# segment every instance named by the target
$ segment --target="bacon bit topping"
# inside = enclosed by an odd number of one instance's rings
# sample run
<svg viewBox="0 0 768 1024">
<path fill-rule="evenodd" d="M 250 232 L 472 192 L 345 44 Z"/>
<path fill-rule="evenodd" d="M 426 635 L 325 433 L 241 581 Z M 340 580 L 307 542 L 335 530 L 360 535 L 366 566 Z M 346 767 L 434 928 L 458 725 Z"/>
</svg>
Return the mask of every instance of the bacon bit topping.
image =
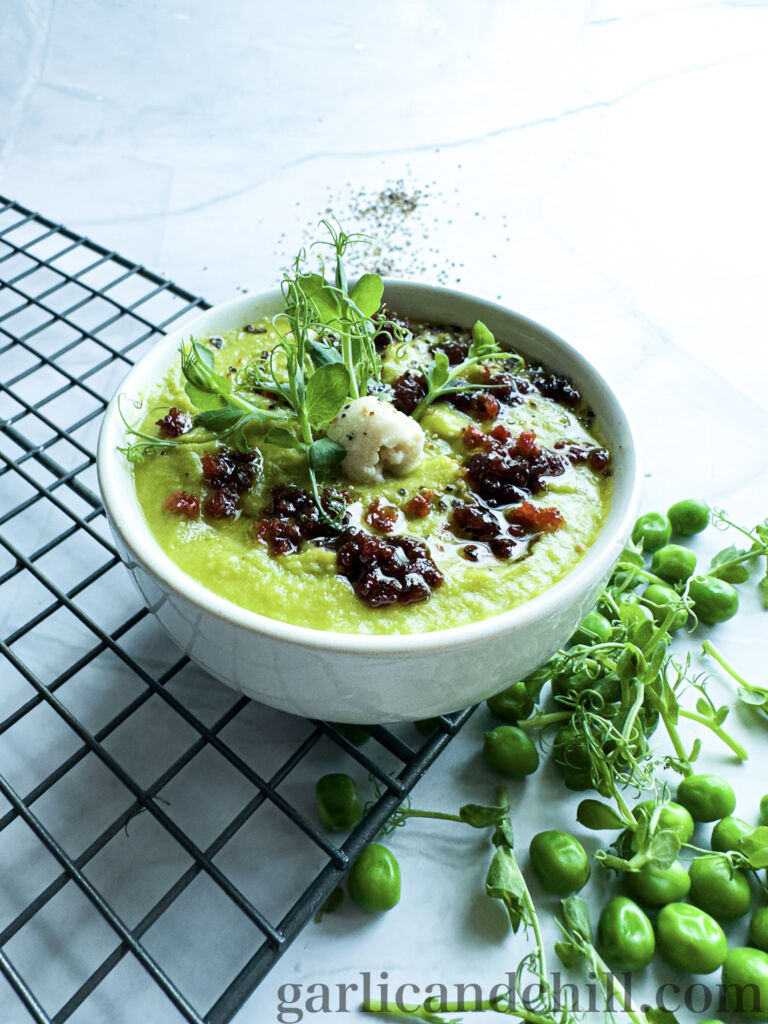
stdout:
<svg viewBox="0 0 768 1024">
<path fill-rule="evenodd" d="M 232 449 L 224 448 L 213 454 L 205 454 L 202 459 L 202 470 L 204 478 L 210 487 L 216 490 L 228 490 L 241 495 L 252 486 L 255 470 L 255 456 L 252 452 L 242 453 Z"/>
<path fill-rule="evenodd" d="M 198 495 L 183 491 L 178 491 L 168 496 L 164 500 L 164 505 L 170 511 L 176 514 L 183 514 L 195 519 L 199 515 L 200 507 L 200 501 Z"/>
<path fill-rule="evenodd" d="M 534 538 L 525 537 L 525 531 L 512 530 L 500 514 L 478 502 L 456 507 L 452 513 L 451 526 L 457 536 L 471 540 L 484 542 L 496 558 L 506 560 L 515 555 L 517 559 L 524 557 L 529 551 Z M 475 562 L 479 561 L 481 550 L 476 543 L 461 548 L 462 555 L 469 560 Z"/>
<path fill-rule="evenodd" d="M 611 459 L 610 454 L 607 450 L 593 445 L 562 440 L 555 443 L 554 448 L 563 452 L 566 458 L 574 465 L 586 464 L 595 472 L 609 477 L 611 471 Z"/>
<path fill-rule="evenodd" d="M 524 378 L 514 376 L 512 373 L 503 371 L 494 373 L 487 367 L 482 367 L 480 372 L 485 384 L 489 387 L 490 393 L 502 402 L 508 405 L 515 405 L 521 403 L 523 395 L 532 392 L 532 384 Z"/>
<path fill-rule="evenodd" d="M 383 504 L 380 498 L 376 498 L 370 505 L 365 515 L 365 521 L 373 528 L 381 532 L 388 533 L 392 531 L 396 525 L 399 513 L 396 507 L 389 505 Z"/>
<path fill-rule="evenodd" d="M 488 435 L 469 427 L 463 434 L 465 446 L 470 450 L 481 449 L 465 463 L 467 476 L 473 489 L 491 506 L 510 504 L 545 490 L 545 477 L 561 475 L 565 470 L 567 464 L 564 458 L 539 446 L 536 442 L 534 431 L 523 431 L 513 444 L 510 432 L 499 424 Z"/>
<path fill-rule="evenodd" d="M 407 536 L 397 537 L 387 540 L 360 532 L 348 532 L 337 554 L 337 570 L 351 583 L 356 595 L 373 609 L 397 603 L 408 605 L 428 599 L 432 591 L 443 583 L 443 577 L 431 557 L 427 545 Z"/>
<path fill-rule="evenodd" d="M 180 436 L 188 432 L 192 427 L 192 420 L 189 414 L 175 407 L 171 407 L 168 413 L 162 418 L 156 421 L 160 437 L 168 439 Z"/>
<path fill-rule="evenodd" d="M 510 522 L 527 528 L 530 532 L 543 533 L 552 533 L 564 526 L 566 522 L 560 511 L 555 507 L 538 507 L 527 501 L 507 512 L 507 518 Z"/>
<path fill-rule="evenodd" d="M 462 412 L 478 420 L 486 420 L 495 419 L 500 411 L 500 403 L 494 395 L 488 392 L 479 390 L 455 393 L 448 396 L 450 404 Z"/>
<path fill-rule="evenodd" d="M 570 378 L 562 374 L 550 373 L 541 366 L 531 366 L 528 372 L 535 385 L 543 396 L 567 407 L 575 407 L 581 400 L 580 392 L 575 388 Z"/>
<path fill-rule="evenodd" d="M 470 346 L 470 342 L 457 339 L 451 339 L 437 346 L 435 350 L 444 352 L 448 359 L 450 365 L 457 365 L 463 362 L 468 356 Z"/>
<path fill-rule="evenodd" d="M 422 518 L 428 515 L 431 509 L 433 499 L 437 496 L 435 492 L 431 490 L 424 490 L 415 495 L 405 504 L 404 509 L 407 516 L 412 517 L 418 517 Z"/>
<path fill-rule="evenodd" d="M 419 372 L 406 371 L 396 379 L 393 385 L 394 398 L 393 405 L 399 411 L 409 415 L 415 410 L 421 400 L 427 395 L 428 387 L 426 379 L 423 373 Z"/>
<path fill-rule="evenodd" d="M 254 523 L 254 535 L 256 540 L 266 543 L 273 557 L 299 550 L 303 541 L 314 539 L 336 539 L 341 531 L 323 519 L 312 495 L 295 485 L 277 485 L 271 489 L 269 505 L 263 511 L 264 518 Z M 350 497 L 347 493 L 325 488 L 321 495 L 323 509 L 327 515 L 331 515 L 335 504 L 342 500 L 349 501 Z M 345 515 L 341 526 L 346 527 L 348 520 Z"/>
<path fill-rule="evenodd" d="M 254 453 L 242 453 L 232 449 L 222 448 L 214 454 L 206 453 L 202 459 L 202 471 L 204 479 L 214 492 L 207 497 L 203 503 L 203 512 L 213 518 L 225 518 L 234 516 L 238 508 L 239 496 L 252 486 L 256 470 Z"/>
</svg>

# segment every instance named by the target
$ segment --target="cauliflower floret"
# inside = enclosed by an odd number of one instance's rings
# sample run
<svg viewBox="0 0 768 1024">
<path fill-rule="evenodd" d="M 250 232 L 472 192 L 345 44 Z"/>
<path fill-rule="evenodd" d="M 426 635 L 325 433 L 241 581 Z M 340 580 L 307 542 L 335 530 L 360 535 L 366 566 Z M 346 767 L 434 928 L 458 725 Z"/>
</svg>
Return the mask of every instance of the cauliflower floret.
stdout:
<svg viewBox="0 0 768 1024">
<path fill-rule="evenodd" d="M 417 422 L 389 404 L 374 397 L 368 396 L 352 400 L 344 405 L 327 429 L 328 438 L 344 447 L 347 453 L 340 466 L 350 481 L 362 483 L 381 482 L 386 469 L 393 475 L 406 475 L 417 465 L 422 456 L 425 438 L 424 432 Z"/>
</svg>

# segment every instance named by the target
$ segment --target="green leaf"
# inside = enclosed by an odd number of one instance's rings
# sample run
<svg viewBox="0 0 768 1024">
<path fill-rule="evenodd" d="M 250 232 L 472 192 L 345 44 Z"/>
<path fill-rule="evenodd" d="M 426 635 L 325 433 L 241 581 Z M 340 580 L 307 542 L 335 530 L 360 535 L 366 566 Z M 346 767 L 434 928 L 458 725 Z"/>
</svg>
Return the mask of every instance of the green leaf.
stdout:
<svg viewBox="0 0 768 1024">
<path fill-rule="evenodd" d="M 243 453 L 247 453 L 251 451 L 251 447 L 244 432 L 244 421 L 241 421 L 239 425 L 234 428 L 229 434 L 228 439 L 230 446 L 239 452 Z"/>
<path fill-rule="evenodd" d="M 430 387 L 433 391 L 439 391 L 447 381 L 450 373 L 450 364 L 445 351 L 437 350 L 434 355 L 434 362 L 428 373 L 428 380 Z"/>
<path fill-rule="evenodd" d="M 650 1007 L 645 1013 L 645 1017 L 649 1024 L 679 1024 L 678 1019 L 674 1014 L 667 1010 L 662 1008 L 658 1008 Z"/>
<path fill-rule="evenodd" d="M 768 573 L 758 582 L 758 591 L 762 597 L 762 601 L 764 609 L 768 609 Z"/>
<path fill-rule="evenodd" d="M 562 900 L 561 905 L 563 917 L 568 932 L 588 943 L 592 944 L 592 932 L 588 904 L 580 897 L 573 895 Z"/>
<path fill-rule="evenodd" d="M 330 421 L 339 411 L 347 399 L 350 385 L 349 373 L 345 365 L 335 363 L 319 367 L 312 375 L 306 384 L 305 407 L 308 418 L 313 426 L 320 426 Z"/>
<path fill-rule="evenodd" d="M 506 846 L 510 849 L 514 849 L 514 835 L 512 823 L 508 816 L 498 822 L 496 829 L 492 837 L 492 843 L 496 846 Z"/>
<path fill-rule="evenodd" d="M 203 391 L 197 388 L 188 381 L 184 385 L 187 396 L 194 407 L 200 410 L 209 410 L 220 409 L 226 402 L 226 398 L 220 394 Z"/>
<path fill-rule="evenodd" d="M 199 427 L 217 433 L 230 429 L 246 415 L 243 410 L 228 402 L 222 407 L 206 410 L 195 415 L 193 422 L 195 427 Z"/>
<path fill-rule="evenodd" d="M 681 844 L 678 836 L 670 830 L 663 830 L 654 834 L 649 843 L 648 852 L 649 862 L 654 869 L 665 870 L 677 859 Z"/>
<path fill-rule="evenodd" d="M 580 802 L 577 809 L 577 820 L 585 827 L 591 830 L 611 830 L 622 829 L 625 823 L 618 813 L 609 805 L 593 799 L 585 799 Z"/>
<path fill-rule="evenodd" d="M 337 349 L 330 345 L 310 339 L 308 344 L 313 360 L 318 367 L 329 364 L 338 363 L 343 363 L 343 357 Z"/>
<path fill-rule="evenodd" d="M 746 566 L 742 564 L 730 564 L 749 553 L 732 545 L 718 553 L 712 558 L 709 569 L 708 574 L 732 583 L 744 583 L 749 577 L 749 572 Z"/>
<path fill-rule="evenodd" d="M 500 900 L 507 911 L 513 931 L 517 932 L 526 915 L 525 895 L 526 887 L 514 854 L 508 846 L 499 846 L 494 854 L 486 878 L 486 893 L 490 898 Z"/>
<path fill-rule="evenodd" d="M 496 352 L 497 348 L 495 337 L 483 322 L 478 320 L 475 323 L 472 329 L 472 342 L 468 354 L 468 358 L 476 358 Z"/>
<path fill-rule="evenodd" d="M 566 969 L 571 969 L 579 960 L 583 954 L 577 945 L 572 943 L 559 941 L 554 944 L 554 951 L 560 961 Z"/>
<path fill-rule="evenodd" d="M 759 826 L 749 835 L 741 839 L 738 845 L 740 851 L 749 858 L 751 867 L 756 870 L 768 867 L 768 826 Z"/>
<path fill-rule="evenodd" d="M 484 806 L 476 804 L 466 804 L 459 809 L 459 816 L 464 822 L 472 827 L 482 829 L 498 824 L 508 815 L 508 808 L 503 806 Z"/>
<path fill-rule="evenodd" d="M 208 369 L 213 370 L 215 366 L 215 359 L 212 351 L 208 348 L 204 346 L 195 339 L 191 339 L 191 343 L 195 353 L 196 357 L 206 365 Z"/>
<path fill-rule="evenodd" d="M 296 283 L 308 301 L 316 316 L 323 324 L 328 325 L 339 322 L 341 315 L 341 306 L 337 292 L 329 286 L 324 277 L 316 274 L 308 274 L 300 277 Z"/>
<path fill-rule="evenodd" d="M 365 317 L 371 317 L 380 309 L 383 293 L 383 281 L 378 274 L 367 273 L 361 276 L 353 288 L 351 295 L 352 300 Z"/>
<path fill-rule="evenodd" d="M 282 448 L 291 449 L 300 449 L 303 447 L 301 442 L 297 439 L 295 435 L 285 428 L 281 427 L 271 427 L 264 437 L 265 442 Z"/>
<path fill-rule="evenodd" d="M 321 438 L 313 443 L 308 450 L 309 460 L 311 468 L 321 476 L 339 464 L 345 457 L 346 451 L 343 447 L 327 438 Z"/>
</svg>

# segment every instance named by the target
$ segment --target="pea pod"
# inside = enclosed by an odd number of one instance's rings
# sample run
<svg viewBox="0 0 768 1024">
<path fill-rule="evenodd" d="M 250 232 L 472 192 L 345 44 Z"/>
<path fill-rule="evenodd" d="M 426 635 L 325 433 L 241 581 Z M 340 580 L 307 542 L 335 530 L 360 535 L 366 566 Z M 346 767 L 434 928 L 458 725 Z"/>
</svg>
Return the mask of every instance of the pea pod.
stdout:
<svg viewBox="0 0 768 1024">
<path fill-rule="evenodd" d="M 686 973 L 708 974 L 720 967 L 725 959 L 727 951 L 727 940 L 724 932 L 716 920 L 700 908 L 682 903 L 673 903 L 662 907 L 656 922 L 656 938 L 659 951 L 670 966 Z"/>
<path fill-rule="evenodd" d="M 601 913 L 598 921 L 596 946 L 600 955 L 614 971 L 633 972 L 643 969 L 652 959 L 655 948 L 655 940 L 653 928 L 647 916 L 637 904 L 625 897 L 617 896 L 608 901 Z"/>
</svg>

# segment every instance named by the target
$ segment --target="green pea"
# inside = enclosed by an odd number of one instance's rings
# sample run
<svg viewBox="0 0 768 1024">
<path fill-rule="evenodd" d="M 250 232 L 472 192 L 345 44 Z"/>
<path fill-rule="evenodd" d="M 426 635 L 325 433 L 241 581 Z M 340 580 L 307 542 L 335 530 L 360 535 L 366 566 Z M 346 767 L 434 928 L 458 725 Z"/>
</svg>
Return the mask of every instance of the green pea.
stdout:
<svg viewBox="0 0 768 1024">
<path fill-rule="evenodd" d="M 568 833 L 556 830 L 549 830 L 537 834 L 532 839 L 529 848 L 531 865 L 540 884 L 545 891 L 562 896 L 577 892 L 586 884 L 590 875 L 589 860 L 582 844 L 574 837 Z"/>
<path fill-rule="evenodd" d="M 577 821 L 589 830 L 618 830 L 623 828 L 624 824 L 623 820 L 611 806 L 592 799 L 584 799 L 577 807 Z"/>
<path fill-rule="evenodd" d="M 672 831 L 679 839 L 681 844 L 689 843 L 694 833 L 695 824 L 689 811 L 679 803 L 669 802 L 663 806 L 659 814 L 656 831 Z M 642 815 L 646 821 L 650 821 L 655 809 L 654 801 L 647 800 L 637 804 L 634 810 L 636 815 Z"/>
<path fill-rule="evenodd" d="M 738 613 L 739 603 L 739 596 L 734 586 L 726 581 L 712 576 L 695 576 L 690 581 L 688 593 L 693 603 L 695 613 L 699 620 L 707 624 L 716 624 L 730 619 Z"/>
<path fill-rule="evenodd" d="M 613 629 L 610 621 L 597 611 L 593 609 L 586 617 L 570 639 L 571 644 L 584 644 L 605 643 L 611 640 Z"/>
<path fill-rule="evenodd" d="M 340 773 L 330 773 L 319 779 L 316 785 L 316 803 L 318 816 L 324 828 L 332 832 L 346 832 L 353 828 L 362 818 L 362 810 L 355 781 L 348 775 Z"/>
<path fill-rule="evenodd" d="M 668 544 L 654 553 L 651 563 L 651 571 L 656 575 L 670 582 L 683 582 L 692 576 L 695 570 L 697 558 L 694 552 L 688 548 L 675 544 Z"/>
<path fill-rule="evenodd" d="M 671 608 L 675 611 L 674 615 L 669 626 L 670 631 L 675 631 L 685 626 L 688 619 L 688 612 L 680 596 L 674 589 L 663 584 L 652 583 L 642 593 L 642 600 L 650 609 L 656 623 L 661 624 L 665 620 Z"/>
<path fill-rule="evenodd" d="M 668 511 L 667 516 L 675 533 L 684 536 L 691 536 L 703 531 L 709 523 L 710 513 L 709 507 L 705 502 L 695 499 L 686 499 L 673 504 Z"/>
<path fill-rule="evenodd" d="M 711 850 L 720 852 L 738 851 L 741 839 L 749 835 L 754 831 L 754 827 L 741 819 L 730 815 L 717 822 L 713 829 L 710 844 Z"/>
<path fill-rule="evenodd" d="M 603 908 L 598 921 L 596 946 L 600 955 L 615 972 L 634 972 L 643 969 L 652 959 L 655 948 L 655 940 L 653 928 L 647 916 L 636 903 L 626 897 L 618 896 L 611 899 Z"/>
<path fill-rule="evenodd" d="M 753 1019 L 764 1021 L 768 1018 L 768 954 L 748 947 L 738 947 L 729 950 L 723 965 L 721 978 L 726 1009 L 730 1012 L 742 1014 Z"/>
<path fill-rule="evenodd" d="M 569 790 L 580 791 L 592 788 L 589 751 L 583 735 L 570 725 L 565 725 L 556 733 L 552 750 L 554 764 L 563 779 L 565 785 Z"/>
<path fill-rule="evenodd" d="M 650 906 L 658 907 L 683 900 L 688 894 L 691 884 L 690 876 L 682 863 L 678 859 L 666 869 L 654 868 L 647 864 L 639 871 L 626 873 L 624 877 L 627 890 L 636 899 Z"/>
<path fill-rule="evenodd" d="M 349 723 L 328 723 L 342 736 L 349 742 L 356 747 L 360 747 L 370 740 L 370 733 L 362 726 Z"/>
<path fill-rule="evenodd" d="M 539 755 L 536 747 L 530 738 L 523 730 L 511 725 L 502 725 L 484 734 L 483 756 L 486 764 L 491 771 L 509 778 L 521 778 L 534 772 L 539 764 Z"/>
<path fill-rule="evenodd" d="M 632 539 L 635 544 L 642 544 L 644 552 L 654 552 L 669 542 L 672 529 L 669 519 L 662 513 L 650 512 L 640 516 L 636 521 L 632 533 Z"/>
<path fill-rule="evenodd" d="M 400 901 L 401 889 L 401 875 L 399 865 L 395 857 L 389 849 L 378 843 L 371 843 L 363 850 L 354 863 L 348 875 L 348 889 L 350 897 L 362 909 L 371 913 L 383 912 L 393 908 Z"/>
<path fill-rule="evenodd" d="M 683 779 L 678 786 L 676 800 L 689 811 L 694 821 L 703 822 L 715 821 L 731 815 L 736 806 L 736 799 L 733 790 L 726 780 L 715 774 L 694 774 Z"/>
<path fill-rule="evenodd" d="M 720 967 L 725 959 L 727 951 L 727 939 L 722 929 L 715 919 L 699 908 L 682 903 L 672 903 L 663 907 L 659 913 L 656 924 L 656 938 L 659 951 L 668 964 L 677 970 L 689 973 L 708 974 Z"/>
<path fill-rule="evenodd" d="M 718 854 L 708 854 L 694 858 L 690 865 L 689 871 L 691 883 L 690 892 L 690 901 L 720 921 L 729 921 L 737 919 L 749 911 L 751 904 L 751 890 L 745 872 L 739 869 L 732 869 L 726 858 Z"/>
<path fill-rule="evenodd" d="M 768 953 L 768 907 L 762 906 L 754 910 L 751 917 L 749 927 L 749 945 Z"/>
<path fill-rule="evenodd" d="M 761 797 L 759 808 L 759 813 L 760 823 L 763 825 L 768 825 L 768 794 Z"/>
<path fill-rule="evenodd" d="M 494 717 L 510 723 L 515 723 L 528 717 L 534 709 L 534 702 L 529 695 L 524 682 L 519 681 L 487 700 L 487 705 Z"/>
</svg>

